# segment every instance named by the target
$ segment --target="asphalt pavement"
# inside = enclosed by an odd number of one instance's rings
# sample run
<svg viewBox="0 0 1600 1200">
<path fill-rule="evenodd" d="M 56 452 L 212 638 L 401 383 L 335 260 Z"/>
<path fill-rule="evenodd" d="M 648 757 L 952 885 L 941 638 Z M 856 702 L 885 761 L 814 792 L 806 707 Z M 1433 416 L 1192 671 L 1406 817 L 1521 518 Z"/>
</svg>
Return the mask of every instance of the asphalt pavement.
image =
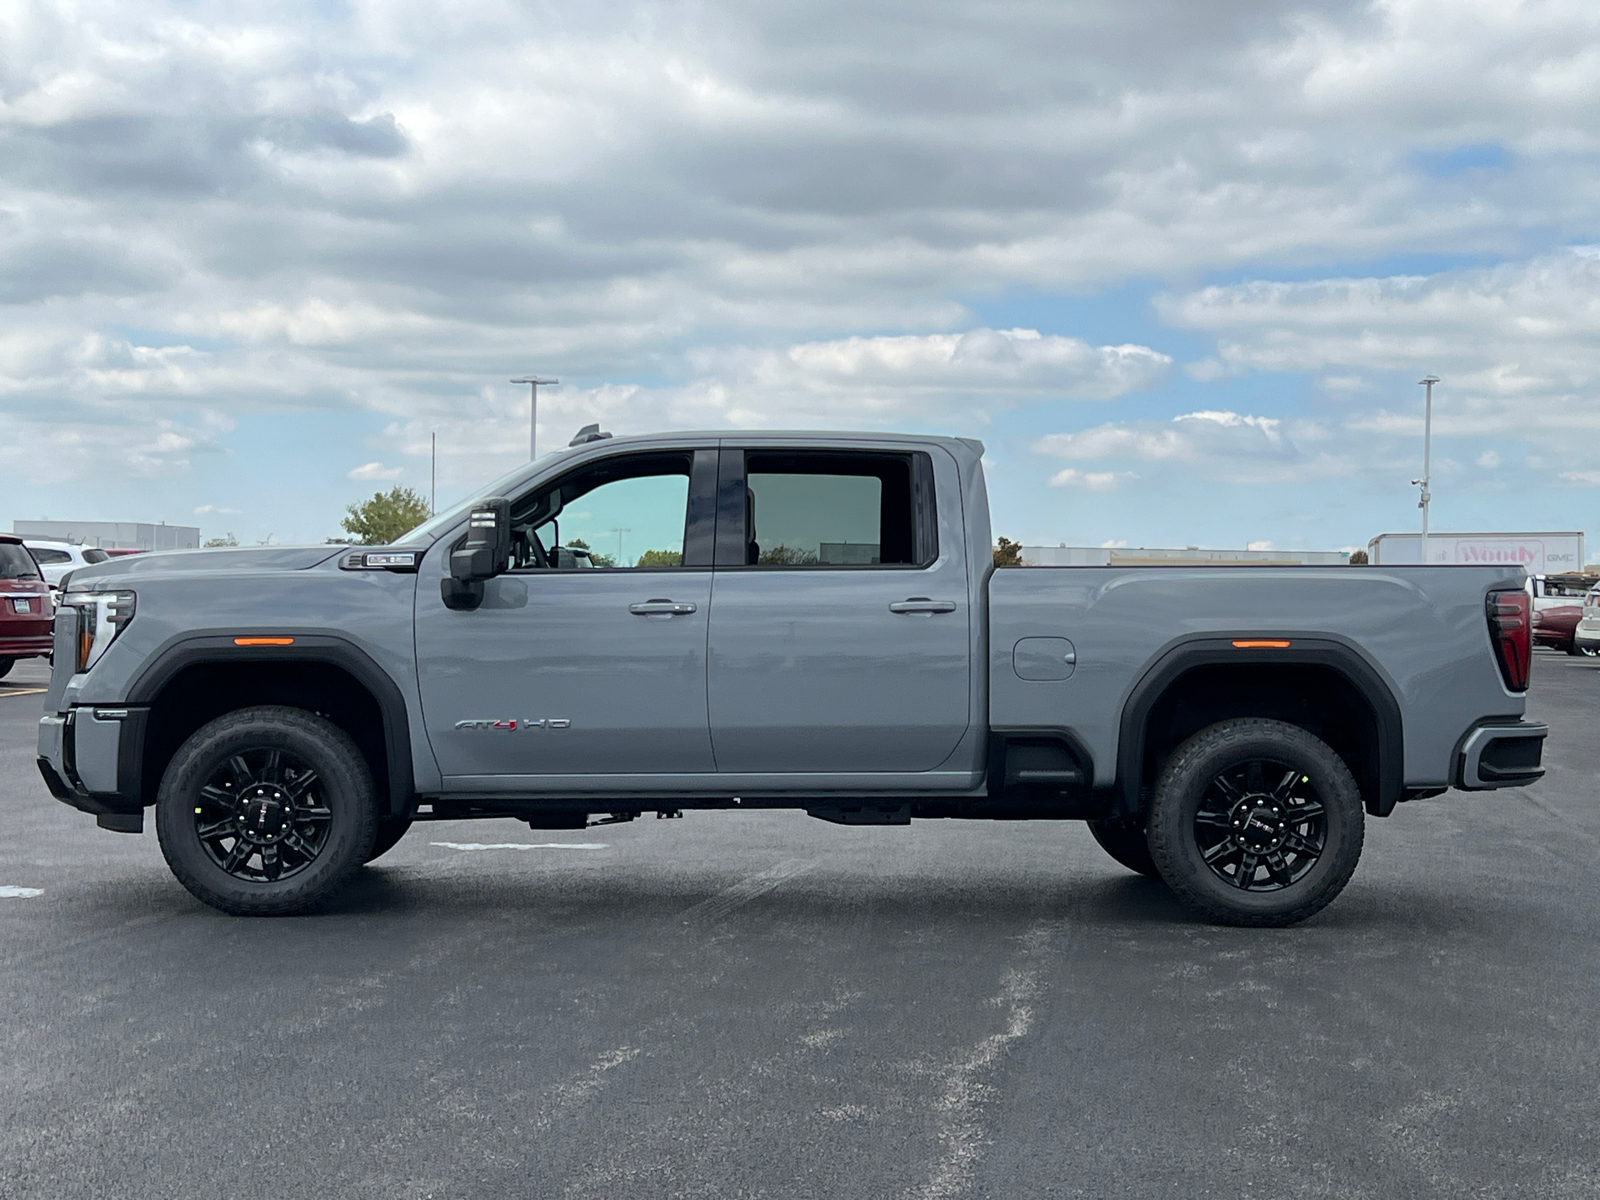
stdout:
<svg viewBox="0 0 1600 1200">
<path fill-rule="evenodd" d="M 322 916 L 270 920 L 230 919 L 195 902 L 166 871 L 154 835 L 112 834 L 50 798 L 33 765 L 43 665 L 19 664 L 0 693 L 0 1197 L 863 1197 L 1593 1197 L 1600 1193 L 1600 906 L 1595 865 L 1600 856 L 1600 662 L 1539 654 L 1529 713 L 1551 722 L 1547 779 L 1528 790 L 1417 801 L 1368 824 L 1366 853 L 1348 890 L 1317 918 L 1289 930 L 1218 929 L 1185 914 L 1162 887 L 1119 868 L 1076 823 L 919 822 L 908 828 L 838 828 L 794 813 L 714 813 L 555 833 L 503 821 L 419 825 Z"/>
</svg>

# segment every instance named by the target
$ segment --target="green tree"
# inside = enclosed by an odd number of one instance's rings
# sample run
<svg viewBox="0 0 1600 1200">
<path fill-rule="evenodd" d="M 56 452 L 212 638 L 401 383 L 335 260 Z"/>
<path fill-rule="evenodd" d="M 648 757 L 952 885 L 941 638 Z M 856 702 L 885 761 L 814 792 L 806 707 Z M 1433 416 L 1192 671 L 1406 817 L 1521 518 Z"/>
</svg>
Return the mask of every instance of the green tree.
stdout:
<svg viewBox="0 0 1600 1200">
<path fill-rule="evenodd" d="M 644 552 L 636 562 L 635 567 L 673 567 L 682 565 L 682 556 L 681 551 L 649 549 Z"/>
<path fill-rule="evenodd" d="M 993 562 L 996 567 L 1016 567 L 1024 565 L 1021 555 L 1021 544 L 1000 536 L 993 552 Z"/>
<path fill-rule="evenodd" d="M 613 557 L 596 551 L 591 548 L 585 539 L 578 536 L 569 540 L 565 545 L 568 550 L 585 550 L 593 566 L 600 568 L 614 568 L 617 564 Z"/>
<path fill-rule="evenodd" d="M 762 565 L 819 565 L 818 553 L 798 548 L 792 548 L 782 544 L 761 550 L 757 561 Z"/>
<path fill-rule="evenodd" d="M 233 533 L 229 532 L 224 537 L 208 539 L 204 544 L 204 548 L 216 548 L 237 547 L 239 544 Z"/>
<path fill-rule="evenodd" d="M 1367 551 L 1359 549 L 1352 552 L 1349 559 L 1349 565 L 1369 565 L 1369 557 Z"/>
<path fill-rule="evenodd" d="M 387 493 L 375 493 L 371 500 L 348 506 L 347 515 L 341 522 L 342 527 L 365 545 L 381 545 L 393 543 L 410 530 L 427 520 L 431 514 L 426 500 L 412 489 L 396 485 Z"/>
</svg>

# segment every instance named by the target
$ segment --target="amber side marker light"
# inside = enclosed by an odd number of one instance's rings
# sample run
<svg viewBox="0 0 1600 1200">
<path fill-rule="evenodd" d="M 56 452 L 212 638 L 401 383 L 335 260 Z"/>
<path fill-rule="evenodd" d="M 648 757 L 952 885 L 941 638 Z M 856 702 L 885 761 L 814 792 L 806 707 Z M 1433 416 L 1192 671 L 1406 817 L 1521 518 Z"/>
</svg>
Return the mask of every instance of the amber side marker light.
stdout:
<svg viewBox="0 0 1600 1200">
<path fill-rule="evenodd" d="M 243 647 L 266 646 L 286 646 L 294 644 L 294 637 L 237 637 L 233 639 L 235 645 Z"/>
<path fill-rule="evenodd" d="M 1242 649 L 1251 648 L 1288 648 L 1292 643 L 1287 640 L 1234 640 L 1232 643 L 1233 647 Z"/>
</svg>

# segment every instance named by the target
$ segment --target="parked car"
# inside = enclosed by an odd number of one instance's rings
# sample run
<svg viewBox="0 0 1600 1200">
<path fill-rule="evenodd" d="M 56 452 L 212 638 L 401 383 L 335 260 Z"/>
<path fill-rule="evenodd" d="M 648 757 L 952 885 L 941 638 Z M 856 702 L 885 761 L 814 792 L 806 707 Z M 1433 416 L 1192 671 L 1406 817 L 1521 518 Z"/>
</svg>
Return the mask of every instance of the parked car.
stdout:
<svg viewBox="0 0 1600 1200">
<path fill-rule="evenodd" d="M 1590 656 L 1600 655 L 1600 584 L 1596 584 L 1584 596 L 1580 619 L 1574 631 L 1574 644 L 1577 652 Z"/>
<path fill-rule="evenodd" d="M 1533 599 L 1532 630 L 1536 644 L 1560 650 L 1572 655 L 1595 654 L 1596 650 L 1586 650 L 1576 644 L 1575 633 L 1582 616 L 1585 597 L 1596 581 L 1591 575 L 1538 575 L 1529 578 L 1528 589 Z"/>
<path fill-rule="evenodd" d="M 109 557 L 107 551 L 94 547 L 86 547 L 58 541 L 37 539 L 24 539 L 24 544 L 30 551 L 52 589 L 59 589 L 64 576 L 81 567 L 106 561 Z"/>
<path fill-rule="evenodd" d="M 55 614 L 50 588 L 33 556 L 20 537 L 0 533 L 0 679 L 9 674 L 17 659 L 50 656 L 53 646 L 52 628 Z"/>
<path fill-rule="evenodd" d="M 1330 903 L 1357 867 L 1366 821 L 1454 787 L 1481 793 L 1539 780 L 1545 725 L 1522 719 L 1529 677 L 1531 604 L 1521 566 L 995 568 L 980 442 L 914 435 L 724 432 L 609 438 L 582 436 L 383 547 L 220 549 L 109 561 L 74 573 L 57 621 L 55 665 L 39 729 L 38 764 L 51 793 L 112 831 L 139 832 L 152 805 L 161 848 L 176 878 L 204 902 L 234 914 L 305 912 L 422 821 L 499 818 L 555 830 L 705 809 L 793 808 L 838 825 L 909 825 L 914 819 L 1083 820 L 1112 859 L 1163 882 L 1206 919 L 1240 925 L 1291 925 Z M 569 548 L 621 525 L 651 548 L 633 567 L 581 564 Z M 1408 814 L 1450 836 L 1439 807 Z"/>
</svg>

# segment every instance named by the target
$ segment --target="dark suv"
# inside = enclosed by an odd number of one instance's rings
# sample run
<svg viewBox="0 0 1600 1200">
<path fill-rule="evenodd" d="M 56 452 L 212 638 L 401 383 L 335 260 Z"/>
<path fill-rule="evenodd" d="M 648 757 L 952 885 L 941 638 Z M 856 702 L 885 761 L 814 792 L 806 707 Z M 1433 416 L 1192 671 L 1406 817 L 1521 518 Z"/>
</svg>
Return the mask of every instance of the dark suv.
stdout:
<svg viewBox="0 0 1600 1200">
<path fill-rule="evenodd" d="M 0 677 L 7 675 L 18 658 L 47 657 L 52 652 L 54 608 L 49 588 L 38 565 L 20 537 L 0 533 Z"/>
</svg>

